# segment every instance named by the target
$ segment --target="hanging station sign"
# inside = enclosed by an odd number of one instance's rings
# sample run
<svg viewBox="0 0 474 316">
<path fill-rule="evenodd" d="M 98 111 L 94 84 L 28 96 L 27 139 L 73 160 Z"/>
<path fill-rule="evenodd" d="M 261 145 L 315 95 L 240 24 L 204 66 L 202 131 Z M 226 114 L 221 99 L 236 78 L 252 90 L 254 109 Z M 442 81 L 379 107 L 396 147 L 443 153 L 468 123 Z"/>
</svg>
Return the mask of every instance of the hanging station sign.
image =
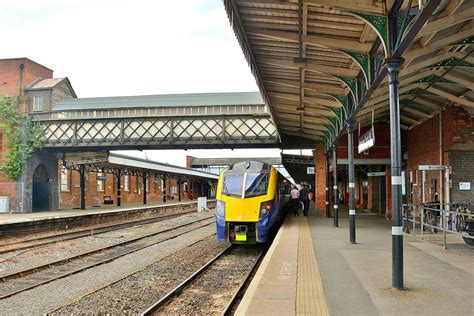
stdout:
<svg viewBox="0 0 474 316">
<path fill-rule="evenodd" d="M 384 176 L 386 175 L 386 172 L 384 171 L 382 172 L 368 172 L 367 175 L 369 177 Z"/>
<path fill-rule="evenodd" d="M 375 136 L 374 129 L 372 126 L 368 131 L 359 137 L 358 152 L 359 154 L 367 150 L 375 145 Z"/>
<path fill-rule="evenodd" d="M 315 174 L 315 168 L 313 167 L 307 167 L 307 173 L 308 175 L 313 174 Z"/>
<path fill-rule="evenodd" d="M 418 170 L 423 171 L 434 171 L 445 170 L 446 168 L 446 166 L 444 165 L 419 165 L 418 168 Z"/>
</svg>

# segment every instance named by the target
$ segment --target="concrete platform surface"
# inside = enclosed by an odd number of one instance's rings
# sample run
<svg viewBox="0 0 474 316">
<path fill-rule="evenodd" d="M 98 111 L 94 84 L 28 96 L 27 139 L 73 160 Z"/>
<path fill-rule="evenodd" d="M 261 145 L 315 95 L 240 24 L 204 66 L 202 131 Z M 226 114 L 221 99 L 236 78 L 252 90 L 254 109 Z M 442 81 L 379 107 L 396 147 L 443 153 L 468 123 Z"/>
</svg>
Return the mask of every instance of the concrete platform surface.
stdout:
<svg viewBox="0 0 474 316">
<path fill-rule="evenodd" d="M 440 244 L 429 240 L 422 240 L 411 235 L 404 234 L 404 279 L 406 290 L 400 291 L 391 289 L 391 222 L 378 215 L 357 211 L 357 244 L 349 244 L 348 214 L 342 208 L 338 227 L 333 227 L 333 218 L 316 217 L 314 211 L 307 217 L 297 217 L 289 216 L 280 230 L 242 301 L 237 311 L 237 315 L 254 315 L 258 314 L 277 315 L 436 315 L 474 315 L 474 248 L 463 243 L 461 239 L 454 237 L 449 239 L 448 249 L 443 249 Z"/>
<path fill-rule="evenodd" d="M 188 200 L 179 202 L 173 200 L 162 203 L 145 204 L 139 203 L 126 203 L 119 207 L 115 205 L 106 205 L 99 207 L 90 207 L 85 210 L 75 209 L 62 209 L 55 211 L 49 211 L 29 213 L 22 213 L 0 214 L 0 225 L 7 224 L 55 219 L 62 218 L 101 214 L 124 212 L 137 209 L 150 209 L 165 205 L 169 206 L 192 203 L 197 203 L 197 200 L 188 201 Z"/>
</svg>

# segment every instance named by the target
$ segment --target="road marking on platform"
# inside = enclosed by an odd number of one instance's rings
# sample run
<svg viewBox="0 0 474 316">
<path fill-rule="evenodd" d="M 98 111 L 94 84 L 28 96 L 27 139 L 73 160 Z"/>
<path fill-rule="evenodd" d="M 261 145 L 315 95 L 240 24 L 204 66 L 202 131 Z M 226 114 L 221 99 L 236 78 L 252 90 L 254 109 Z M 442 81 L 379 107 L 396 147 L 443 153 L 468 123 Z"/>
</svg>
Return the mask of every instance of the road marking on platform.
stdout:
<svg viewBox="0 0 474 316">
<path fill-rule="evenodd" d="M 299 224 L 298 260 L 298 273 L 297 286 L 296 309 L 296 315 L 329 315 L 320 274 L 319 267 L 316 257 L 308 225 L 307 218 L 301 216 Z"/>
</svg>

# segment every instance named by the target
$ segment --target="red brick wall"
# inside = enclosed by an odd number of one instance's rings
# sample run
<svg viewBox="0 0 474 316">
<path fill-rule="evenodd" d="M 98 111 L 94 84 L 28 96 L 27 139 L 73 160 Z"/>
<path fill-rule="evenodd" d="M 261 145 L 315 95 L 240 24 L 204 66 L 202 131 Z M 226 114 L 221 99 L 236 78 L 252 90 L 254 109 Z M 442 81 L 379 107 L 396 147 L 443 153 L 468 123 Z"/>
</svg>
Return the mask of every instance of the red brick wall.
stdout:
<svg viewBox="0 0 474 316">
<path fill-rule="evenodd" d="M 191 168 L 192 166 L 192 162 L 193 158 L 192 156 L 188 156 L 187 154 L 186 159 L 186 166 L 187 168 Z"/>
<path fill-rule="evenodd" d="M 413 193 L 408 202 L 417 204 L 422 202 L 422 172 L 417 170 L 418 165 L 436 165 L 440 163 L 439 150 L 440 150 L 439 131 L 439 114 L 408 131 L 407 138 L 407 145 L 408 157 L 406 171 L 407 169 L 408 188 L 410 170 L 413 175 L 413 189 Z M 474 121 L 464 109 L 460 107 L 452 107 L 443 111 L 443 137 L 442 141 L 443 149 L 443 165 L 450 165 L 448 153 L 451 149 L 454 149 L 459 146 L 474 145 Z M 426 171 L 425 193 L 426 201 L 433 201 L 435 198 L 433 184 L 435 178 L 439 188 L 439 180 L 440 176 L 438 171 Z M 418 172 L 418 184 L 416 181 L 416 175 Z M 443 186 L 447 185 L 443 182 Z"/>
<path fill-rule="evenodd" d="M 360 155 L 358 152 L 358 129 L 353 131 L 354 155 L 354 159 L 385 159 L 390 158 L 390 129 L 388 124 L 375 124 L 375 145 L 368 150 L 368 154 L 361 153 Z M 348 155 L 347 144 L 347 134 L 344 134 L 339 140 L 337 149 L 337 153 L 338 159 L 347 159 Z M 371 127 L 365 127 L 361 128 L 360 135 L 362 135 Z"/>
<path fill-rule="evenodd" d="M 52 78 L 53 74 L 53 71 L 26 58 L 19 58 L 17 59 L 6 59 L 0 60 L 0 95 L 15 96 L 19 94 L 20 82 L 20 72 L 19 65 L 24 64 L 23 80 L 22 84 L 27 85 L 39 77 L 44 78 Z"/>
<path fill-rule="evenodd" d="M 373 177 L 367 177 L 368 185 L 368 194 L 367 208 L 368 210 L 372 210 L 373 206 L 373 200 L 372 196 L 373 192 Z"/>
<path fill-rule="evenodd" d="M 326 179 L 327 175 L 326 164 L 326 159 L 323 145 L 318 145 L 314 151 L 315 167 L 315 203 L 317 212 L 321 214 L 325 214 L 326 204 Z"/>
<path fill-rule="evenodd" d="M 11 96 L 18 96 L 20 88 L 20 72 L 19 65 L 24 63 L 23 79 L 22 84 L 27 85 L 39 77 L 46 78 L 51 78 L 53 75 L 53 71 L 26 58 L 20 58 L 16 59 L 0 59 L 0 95 Z M 16 200 L 16 182 L 6 177 L 0 173 L 0 196 L 8 196 L 10 201 L 9 210 L 14 211 L 15 210 Z M 3 165 L 3 159 L 8 150 L 8 145 L 1 129 L 0 132 L 0 165 Z M 24 113 L 27 108 L 26 103 L 20 101 L 19 107 Z"/>
<path fill-rule="evenodd" d="M 408 131 L 407 138 L 407 149 L 408 153 L 407 170 L 415 170 L 419 164 L 439 164 L 439 150 L 440 146 L 439 137 L 439 116 L 437 115 Z M 474 121 L 465 110 L 459 107 L 453 107 L 443 111 L 443 157 L 444 163 L 448 162 L 448 156 L 446 152 L 450 150 L 454 145 L 465 144 L 474 144 Z"/>
</svg>

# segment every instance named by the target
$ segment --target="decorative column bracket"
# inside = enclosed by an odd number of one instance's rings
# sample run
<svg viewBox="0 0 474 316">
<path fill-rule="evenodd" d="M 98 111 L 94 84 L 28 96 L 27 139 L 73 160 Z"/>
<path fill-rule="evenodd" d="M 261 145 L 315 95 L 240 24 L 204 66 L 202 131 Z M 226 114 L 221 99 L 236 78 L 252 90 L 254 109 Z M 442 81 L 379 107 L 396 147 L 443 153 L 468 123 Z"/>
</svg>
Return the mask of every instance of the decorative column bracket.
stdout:
<svg viewBox="0 0 474 316">
<path fill-rule="evenodd" d="M 348 11 L 355 16 L 360 18 L 370 25 L 379 37 L 381 40 L 384 50 L 385 56 L 388 57 L 389 55 L 389 45 L 388 22 L 388 17 L 381 15 L 376 15 L 365 13 L 354 11 Z"/>
<path fill-rule="evenodd" d="M 336 77 L 340 80 L 345 84 L 352 94 L 355 101 L 357 97 L 357 83 L 356 78 L 351 77 L 339 76 L 340 77 Z"/>
<path fill-rule="evenodd" d="M 348 111 L 349 98 L 347 95 L 333 94 L 328 94 L 338 101 L 341 105 L 347 117 Z"/>
<path fill-rule="evenodd" d="M 408 15 L 404 25 L 403 26 L 404 17 L 405 12 L 399 12 L 402 13 L 397 16 L 397 36 L 399 36 L 399 34 L 403 34 L 400 37 L 400 41 L 402 40 L 405 33 L 408 29 L 411 23 L 417 15 L 408 13 Z"/>
<path fill-rule="evenodd" d="M 464 45 L 469 44 L 473 44 L 474 42 L 474 36 L 469 36 L 471 37 L 468 37 L 462 40 L 449 44 L 451 46 Z"/>
<path fill-rule="evenodd" d="M 367 84 L 369 84 L 370 65 L 369 60 L 369 54 L 365 53 L 358 52 L 346 50 L 338 50 L 340 51 L 351 58 L 358 64 L 364 75 Z"/>
</svg>

